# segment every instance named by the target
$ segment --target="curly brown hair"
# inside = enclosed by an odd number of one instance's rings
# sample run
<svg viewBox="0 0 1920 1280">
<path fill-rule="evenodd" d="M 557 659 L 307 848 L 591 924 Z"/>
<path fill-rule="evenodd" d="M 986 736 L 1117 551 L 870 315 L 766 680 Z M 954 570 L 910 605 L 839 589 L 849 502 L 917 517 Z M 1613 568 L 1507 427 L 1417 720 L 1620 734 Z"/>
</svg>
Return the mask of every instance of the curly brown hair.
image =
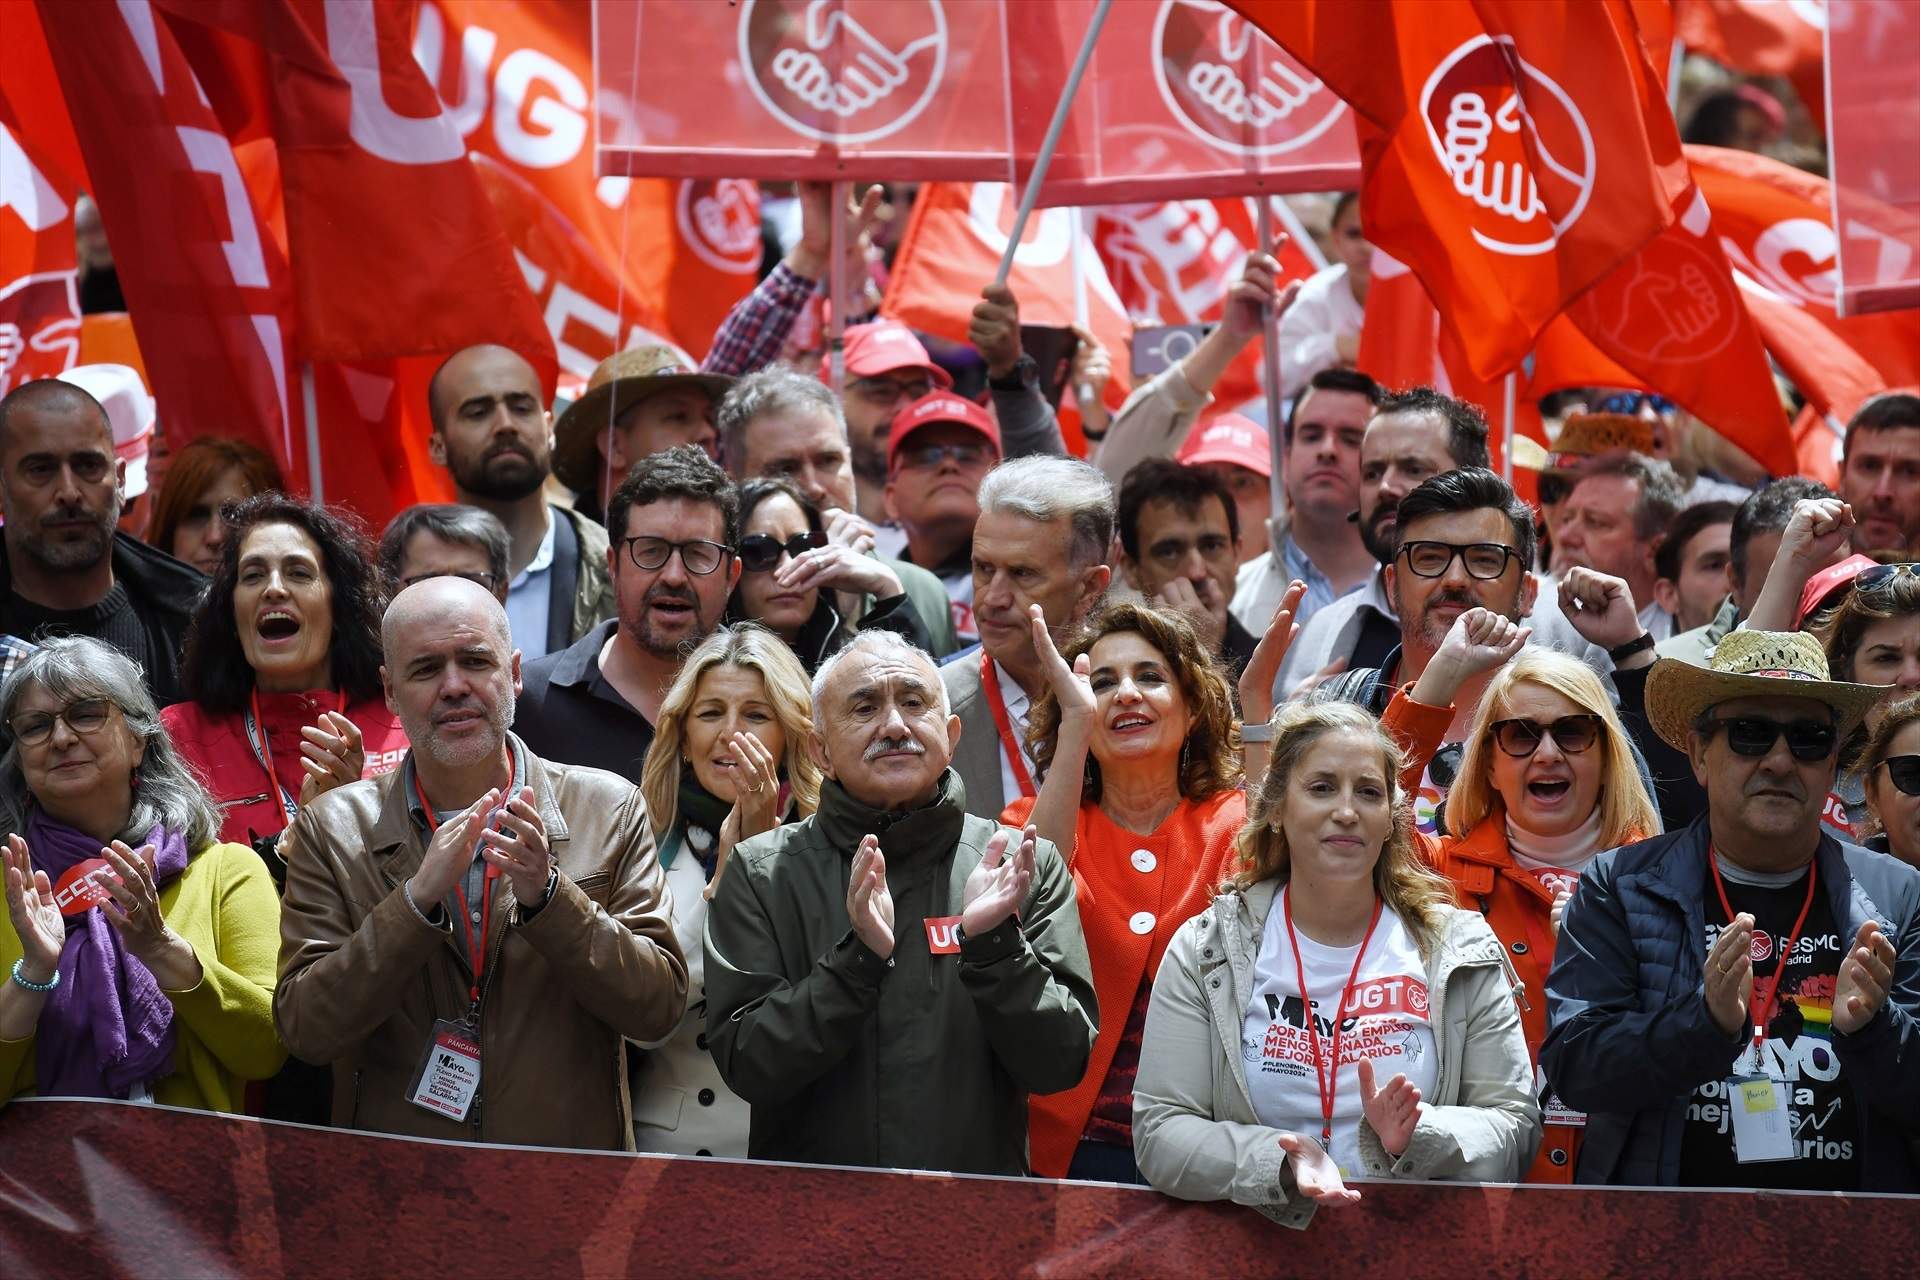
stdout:
<svg viewBox="0 0 1920 1280">
<path fill-rule="evenodd" d="M 1179 794 L 1186 800 L 1201 800 L 1239 785 L 1241 778 L 1239 728 L 1229 681 L 1193 626 L 1182 614 L 1129 599 L 1108 603 L 1089 618 L 1060 651 L 1068 665 L 1103 638 L 1120 633 L 1135 633 L 1161 652 L 1181 689 L 1192 722 L 1178 775 Z M 1059 706 L 1049 689 L 1036 701 L 1030 715 L 1027 736 L 1039 779 L 1043 779 L 1052 762 L 1059 725 Z M 1089 753 L 1083 782 L 1082 803 L 1101 799 L 1100 765 Z"/>
<path fill-rule="evenodd" d="M 1448 883 L 1426 864 L 1416 844 L 1411 799 L 1398 782 L 1405 756 L 1387 729 L 1362 707 L 1349 702 L 1285 703 L 1275 716 L 1267 771 L 1249 797 L 1248 821 L 1236 840 L 1240 868 L 1233 882 L 1243 889 L 1270 878 L 1284 884 L 1291 876 L 1291 862 L 1283 823 L 1288 781 L 1313 742 L 1328 734 L 1353 730 L 1378 741 L 1383 772 L 1392 798 L 1392 828 L 1372 873 L 1375 891 L 1405 924 L 1425 955 L 1437 944 L 1443 915 L 1452 898 Z"/>
</svg>

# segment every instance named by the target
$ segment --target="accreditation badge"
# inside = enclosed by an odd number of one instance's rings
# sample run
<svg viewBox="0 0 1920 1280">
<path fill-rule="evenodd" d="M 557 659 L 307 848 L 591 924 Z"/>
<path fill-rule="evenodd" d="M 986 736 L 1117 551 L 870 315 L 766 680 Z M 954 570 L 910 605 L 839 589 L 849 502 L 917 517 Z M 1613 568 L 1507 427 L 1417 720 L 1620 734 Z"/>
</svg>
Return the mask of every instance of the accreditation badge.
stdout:
<svg viewBox="0 0 1920 1280">
<path fill-rule="evenodd" d="M 1739 1164 L 1792 1159 L 1795 1154 L 1785 1083 L 1765 1076 L 1735 1076 L 1727 1084 L 1735 1154 Z"/>
<path fill-rule="evenodd" d="M 481 1050 L 476 1027 L 443 1019 L 435 1022 L 433 1036 L 423 1057 L 421 1066 L 409 1091 L 409 1101 L 435 1114 L 457 1122 L 466 1118 L 478 1094 L 481 1074 Z"/>
</svg>

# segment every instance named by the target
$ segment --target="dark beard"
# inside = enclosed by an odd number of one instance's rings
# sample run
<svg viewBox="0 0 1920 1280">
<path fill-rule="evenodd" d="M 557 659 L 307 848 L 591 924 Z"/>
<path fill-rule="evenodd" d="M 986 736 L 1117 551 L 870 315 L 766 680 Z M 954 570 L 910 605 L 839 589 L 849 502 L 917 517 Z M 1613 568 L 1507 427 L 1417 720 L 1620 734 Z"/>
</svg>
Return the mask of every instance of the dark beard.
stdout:
<svg viewBox="0 0 1920 1280">
<path fill-rule="evenodd" d="M 454 477 L 460 488 L 473 495 L 495 501 L 508 502 L 518 501 L 539 490 L 545 483 L 547 471 L 528 455 L 504 451 L 484 460 L 477 466 L 463 465 L 454 470 Z"/>
<path fill-rule="evenodd" d="M 108 509 L 98 517 L 93 536 L 84 540 L 55 542 L 35 529 L 26 533 L 22 541 L 22 550 L 44 569 L 63 572 L 86 571 L 97 567 L 111 552 L 113 535 L 122 507 L 117 490 L 109 502 Z M 49 514 L 64 516 L 85 515 L 92 520 L 92 513 L 67 510 Z"/>
<path fill-rule="evenodd" d="M 1358 522 L 1359 534 L 1365 548 L 1381 565 L 1392 564 L 1397 553 L 1397 526 L 1393 523 L 1378 520 L 1380 512 L 1376 511 L 1374 523 L 1363 520 Z"/>
</svg>

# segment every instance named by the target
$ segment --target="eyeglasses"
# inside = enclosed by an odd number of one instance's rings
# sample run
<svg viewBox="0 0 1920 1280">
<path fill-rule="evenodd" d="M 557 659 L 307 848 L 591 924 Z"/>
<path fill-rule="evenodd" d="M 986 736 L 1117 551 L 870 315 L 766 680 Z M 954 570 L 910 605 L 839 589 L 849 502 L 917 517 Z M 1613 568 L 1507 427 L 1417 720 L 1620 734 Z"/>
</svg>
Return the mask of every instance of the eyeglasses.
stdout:
<svg viewBox="0 0 1920 1280">
<path fill-rule="evenodd" d="M 1674 402 L 1662 396 L 1641 392 L 1620 392 L 1603 397 L 1595 407 L 1595 412 L 1637 416 L 1644 407 L 1650 407 L 1656 412 L 1664 416 L 1675 412 L 1677 407 Z"/>
<path fill-rule="evenodd" d="M 677 550 L 687 573 L 701 576 L 711 574 L 723 565 L 732 552 L 722 544 L 706 540 L 673 541 L 649 536 L 627 537 L 622 540 L 627 555 L 636 568 L 647 572 L 662 569 Z"/>
<path fill-rule="evenodd" d="M 1920 755 L 1908 754 L 1888 758 L 1880 763 L 1886 768 L 1889 779 L 1898 791 L 1909 796 L 1920 796 Z"/>
<path fill-rule="evenodd" d="M 783 555 L 798 558 L 809 550 L 825 546 L 828 539 L 823 532 L 810 530 L 795 535 L 783 542 L 767 534 L 753 534 L 742 538 L 738 551 L 743 570 L 756 573 L 769 571 L 776 567 Z"/>
<path fill-rule="evenodd" d="M 907 447 L 900 450 L 897 456 L 896 469 L 934 470 L 950 459 L 962 468 L 992 462 L 993 455 L 989 447 L 983 444 L 966 443 L 960 444 L 949 443 Z"/>
<path fill-rule="evenodd" d="M 1405 558 L 1409 569 L 1418 577 L 1434 579 L 1444 576 L 1455 559 L 1460 559 L 1468 575 L 1477 580 L 1490 581 L 1503 576 L 1509 558 L 1519 560 L 1519 553 L 1510 547 L 1495 543 L 1455 544 L 1425 540 L 1405 542 L 1400 548 L 1399 555 Z"/>
<path fill-rule="evenodd" d="M 1550 736 L 1562 754 L 1581 754 L 1591 748 L 1598 739 L 1601 728 L 1601 718 L 1589 712 L 1561 717 L 1547 724 L 1524 718 L 1507 719 L 1495 722 L 1490 727 L 1490 732 L 1501 751 L 1512 757 L 1524 759 L 1532 756 L 1546 737 Z"/>
<path fill-rule="evenodd" d="M 449 577 L 463 579 L 474 583 L 490 593 L 494 592 L 499 579 L 491 571 L 471 571 L 465 572 L 442 571 L 411 575 L 401 579 L 401 586 L 405 588 L 426 581 Z"/>
<path fill-rule="evenodd" d="M 91 698 L 72 702 L 57 712 L 32 712 L 12 718 L 9 726 L 15 738 L 21 745 L 37 745 L 49 739 L 56 721 L 64 722 L 75 735 L 89 736 L 100 731 L 111 717 L 114 705 L 109 699 Z"/>
<path fill-rule="evenodd" d="M 1832 757 L 1839 738 L 1835 726 L 1811 721 L 1780 722 L 1758 717 L 1707 718 L 1701 728 L 1708 739 L 1721 728 L 1726 731 L 1728 747 L 1737 755 L 1755 758 L 1767 756 L 1783 735 L 1790 752 L 1797 761 L 1812 763 Z"/>
<path fill-rule="evenodd" d="M 1854 577 L 1853 584 L 1856 593 L 1869 593 L 1890 588 L 1897 579 L 1904 576 L 1920 577 L 1920 565 L 1911 561 L 1877 565 L 1863 571 Z"/>
<path fill-rule="evenodd" d="M 848 384 L 848 390 L 873 404 L 884 406 L 898 403 L 903 400 L 915 400 L 930 394 L 933 388 L 933 379 L 924 375 L 916 379 L 906 380 L 878 377 L 857 379 Z"/>
</svg>

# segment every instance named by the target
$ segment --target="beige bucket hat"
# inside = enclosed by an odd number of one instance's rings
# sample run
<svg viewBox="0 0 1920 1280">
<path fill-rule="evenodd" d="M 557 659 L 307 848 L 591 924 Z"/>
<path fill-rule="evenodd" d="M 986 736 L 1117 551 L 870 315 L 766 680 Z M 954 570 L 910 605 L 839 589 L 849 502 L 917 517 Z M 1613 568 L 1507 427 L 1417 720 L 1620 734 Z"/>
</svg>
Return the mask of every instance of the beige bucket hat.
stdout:
<svg viewBox="0 0 1920 1280">
<path fill-rule="evenodd" d="M 683 354 L 668 346 L 646 346 L 618 352 L 601 363 L 590 377 L 585 393 L 562 413 L 555 427 L 554 474 L 571 489 L 583 493 L 593 490 L 600 460 L 593 443 L 622 412 L 654 395 L 677 386 L 694 386 L 706 391 L 717 402 L 734 385 L 731 377 L 700 372 Z"/>
<path fill-rule="evenodd" d="M 1648 675 L 1646 691 L 1647 718 L 1660 738 L 1677 749 L 1686 750 L 1689 730 L 1702 713 L 1721 702 L 1743 697 L 1806 698 L 1831 707 L 1842 740 L 1858 726 L 1868 710 L 1887 693 L 1887 688 L 1831 680 L 1824 651 L 1817 639 L 1808 633 L 1737 630 L 1726 635 L 1711 652 L 1706 668 L 1668 657 L 1655 662 Z"/>
</svg>

